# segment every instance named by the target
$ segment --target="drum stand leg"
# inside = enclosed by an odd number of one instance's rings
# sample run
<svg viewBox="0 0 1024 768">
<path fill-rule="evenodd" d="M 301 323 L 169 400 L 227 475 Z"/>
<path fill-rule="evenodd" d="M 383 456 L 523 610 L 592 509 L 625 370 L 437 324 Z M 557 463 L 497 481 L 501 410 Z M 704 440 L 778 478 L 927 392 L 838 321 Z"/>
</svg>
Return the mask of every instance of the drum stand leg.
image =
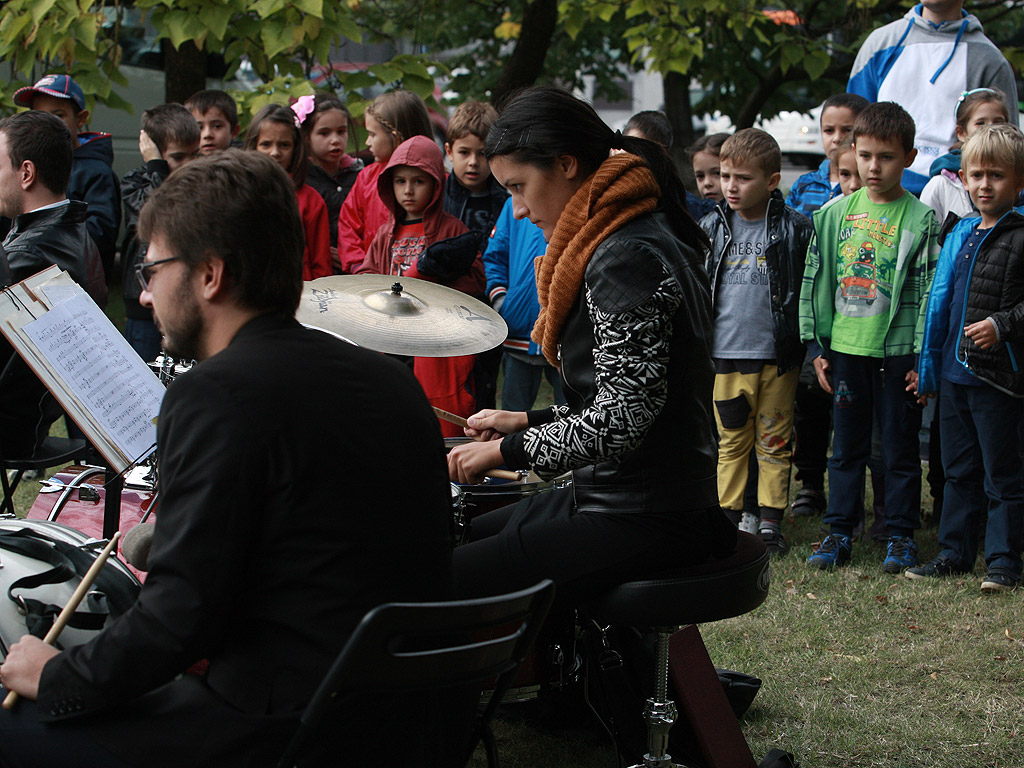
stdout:
<svg viewBox="0 0 1024 768">
<path fill-rule="evenodd" d="M 643 762 L 631 768 L 675 768 L 667 751 L 670 730 L 677 718 L 676 704 L 668 698 L 669 666 L 669 643 L 671 628 L 657 628 L 655 668 L 655 695 L 647 700 L 644 713 L 648 732 L 648 752 L 644 755 Z"/>
</svg>

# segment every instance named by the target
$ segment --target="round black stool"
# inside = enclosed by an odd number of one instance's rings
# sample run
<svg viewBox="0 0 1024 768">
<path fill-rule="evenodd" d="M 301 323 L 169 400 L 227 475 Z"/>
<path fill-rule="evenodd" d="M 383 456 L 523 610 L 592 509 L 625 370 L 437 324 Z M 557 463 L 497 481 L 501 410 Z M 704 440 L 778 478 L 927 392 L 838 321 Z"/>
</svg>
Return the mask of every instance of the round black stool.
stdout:
<svg viewBox="0 0 1024 768">
<path fill-rule="evenodd" d="M 764 543 L 756 536 L 739 531 L 735 551 L 727 557 L 667 571 L 647 579 L 624 583 L 612 589 L 587 608 L 598 621 L 610 625 L 654 627 L 657 634 L 655 694 L 645 705 L 649 750 L 636 768 L 670 768 L 673 764 L 667 752 L 669 731 L 677 716 L 676 704 L 668 697 L 669 676 L 710 768 L 751 768 L 755 763 L 695 625 L 738 616 L 753 610 L 766 600 L 770 582 L 769 558 Z"/>
</svg>

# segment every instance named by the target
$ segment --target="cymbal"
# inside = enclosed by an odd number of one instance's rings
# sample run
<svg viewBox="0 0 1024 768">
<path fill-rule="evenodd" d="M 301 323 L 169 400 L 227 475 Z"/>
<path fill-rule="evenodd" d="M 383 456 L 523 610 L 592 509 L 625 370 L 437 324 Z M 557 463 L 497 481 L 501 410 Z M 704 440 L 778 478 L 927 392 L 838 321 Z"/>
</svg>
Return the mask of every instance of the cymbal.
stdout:
<svg viewBox="0 0 1024 768">
<path fill-rule="evenodd" d="M 296 317 L 301 323 L 341 335 L 356 345 L 385 353 L 426 357 L 442 357 L 474 354 L 494 348 L 504 342 L 508 332 L 506 323 L 492 308 L 462 292 L 433 282 L 407 277 L 365 274 L 328 276 L 305 283 Z"/>
</svg>

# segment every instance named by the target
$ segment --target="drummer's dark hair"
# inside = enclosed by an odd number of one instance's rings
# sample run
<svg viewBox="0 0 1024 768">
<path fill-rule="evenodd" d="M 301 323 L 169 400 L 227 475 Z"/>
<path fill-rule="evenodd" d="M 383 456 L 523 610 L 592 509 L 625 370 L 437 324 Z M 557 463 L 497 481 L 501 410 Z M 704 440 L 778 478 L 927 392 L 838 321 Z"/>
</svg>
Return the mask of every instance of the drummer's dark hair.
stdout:
<svg viewBox="0 0 1024 768">
<path fill-rule="evenodd" d="M 302 288 L 303 231 L 292 180 L 275 161 L 262 153 L 228 149 L 214 155 L 196 160 L 180 168 L 158 187 L 141 211 L 138 228 L 139 237 L 146 242 L 159 235 L 175 255 L 191 267 L 213 257 L 223 259 L 231 291 L 236 301 L 247 309 L 279 312 L 292 316 L 298 305 Z"/>
<path fill-rule="evenodd" d="M 575 97 L 563 89 L 551 86 L 535 86 L 518 91 L 501 107 L 498 120 L 491 129 L 485 143 L 485 153 L 489 160 L 497 156 L 502 156 L 546 170 L 553 167 L 558 157 L 569 155 L 576 158 L 585 177 L 591 175 L 609 156 L 611 150 L 619 149 L 641 157 L 650 168 L 661 190 L 661 205 L 679 238 L 697 250 L 702 260 L 710 245 L 706 236 L 688 212 L 684 186 L 665 148 L 653 141 L 624 135 L 608 127 L 589 104 Z"/>
</svg>

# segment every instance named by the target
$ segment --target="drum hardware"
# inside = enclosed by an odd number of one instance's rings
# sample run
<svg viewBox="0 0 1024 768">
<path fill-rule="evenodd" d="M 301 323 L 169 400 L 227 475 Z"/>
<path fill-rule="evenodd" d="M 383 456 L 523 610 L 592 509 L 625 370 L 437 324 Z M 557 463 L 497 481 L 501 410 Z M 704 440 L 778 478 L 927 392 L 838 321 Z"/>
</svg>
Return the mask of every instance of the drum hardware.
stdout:
<svg viewBox="0 0 1024 768">
<path fill-rule="evenodd" d="M 405 277 L 396 282 L 394 275 L 331 275 L 305 283 L 295 318 L 302 324 L 338 334 L 358 346 L 389 354 L 426 357 L 443 357 L 475 354 L 499 346 L 507 336 L 507 326 L 499 314 L 482 302 L 452 288 L 428 281 Z"/>
<path fill-rule="evenodd" d="M 49 645 L 54 645 L 59 636 L 81 603 L 88 593 L 110 555 L 116 548 L 120 533 L 116 532 L 93 563 L 82 577 L 81 581 L 45 636 L 42 641 Z M 15 691 L 10 691 L 2 702 L 2 707 L 7 710 L 13 709 L 20 695 Z M 23 598 L 19 594 L 18 599 L 20 606 L 24 606 Z"/>
</svg>

